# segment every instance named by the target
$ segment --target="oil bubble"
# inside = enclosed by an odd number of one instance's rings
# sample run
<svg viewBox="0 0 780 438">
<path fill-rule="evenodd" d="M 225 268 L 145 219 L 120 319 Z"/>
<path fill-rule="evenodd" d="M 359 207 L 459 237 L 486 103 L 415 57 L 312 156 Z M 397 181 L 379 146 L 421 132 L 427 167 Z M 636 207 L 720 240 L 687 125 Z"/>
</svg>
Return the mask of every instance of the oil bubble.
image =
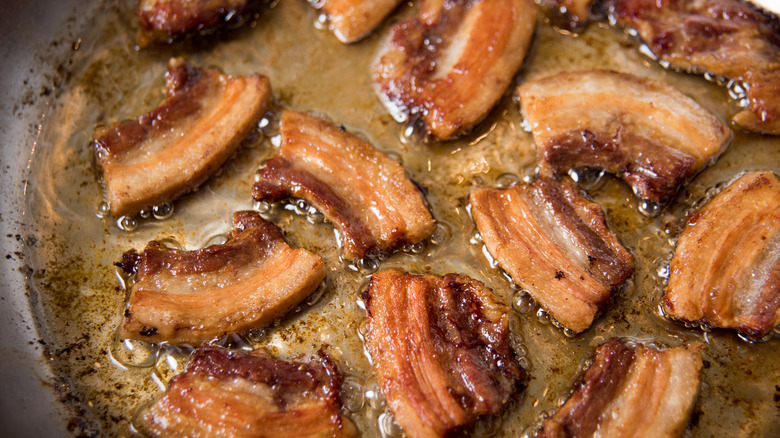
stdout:
<svg viewBox="0 0 780 438">
<path fill-rule="evenodd" d="M 324 295 L 327 289 L 325 282 L 323 282 L 312 294 L 307 297 L 305 301 L 307 305 L 312 306 L 319 302 Z"/>
<path fill-rule="evenodd" d="M 383 438 L 400 437 L 402 433 L 402 430 L 391 413 L 388 411 L 384 412 L 378 416 L 377 420 L 380 433 Z"/>
<path fill-rule="evenodd" d="M 159 352 L 159 346 L 140 341 L 128 339 L 121 339 L 118 333 L 116 333 L 109 349 L 109 354 L 111 359 L 121 366 L 127 368 L 146 368 L 151 367 L 156 363 Z"/>
<path fill-rule="evenodd" d="M 139 224 L 137 219 L 133 217 L 126 216 L 122 216 L 116 220 L 117 225 L 120 230 L 124 231 L 131 232 L 137 229 Z"/>
<path fill-rule="evenodd" d="M 512 306 L 518 313 L 523 314 L 528 314 L 532 310 L 534 306 L 534 302 L 532 298 L 529 293 L 525 291 L 521 291 L 521 292 L 514 295 L 512 302 Z"/>
<path fill-rule="evenodd" d="M 170 218 L 174 212 L 174 208 L 173 204 L 169 202 L 167 202 L 157 205 L 152 208 L 152 214 L 155 219 L 160 220 L 164 220 Z"/>
<path fill-rule="evenodd" d="M 344 379 L 341 388 L 341 397 L 344 407 L 349 411 L 354 413 L 360 411 L 365 406 L 366 398 L 365 389 L 362 381 L 355 377 L 349 376 Z"/>
<path fill-rule="evenodd" d="M 640 201 L 638 208 L 641 214 L 647 217 L 652 218 L 657 217 L 661 210 L 661 205 L 653 201 L 644 199 Z"/>
<path fill-rule="evenodd" d="M 450 239 L 451 235 L 450 228 L 446 225 L 440 222 L 437 222 L 434 227 L 434 231 L 430 239 L 431 243 L 435 245 L 439 245 Z"/>
<path fill-rule="evenodd" d="M 496 181 L 496 185 L 501 188 L 505 188 L 510 187 L 518 183 L 520 179 L 517 175 L 510 173 L 505 173 L 497 177 Z"/>
<path fill-rule="evenodd" d="M 98 204 L 96 212 L 96 216 L 100 218 L 105 218 L 109 216 L 110 214 L 110 206 L 107 202 L 103 201 Z"/>
<path fill-rule="evenodd" d="M 367 256 L 357 261 L 357 267 L 361 273 L 366 274 L 372 274 L 378 270 L 380 265 L 380 261 L 377 257 L 371 256 Z"/>
</svg>

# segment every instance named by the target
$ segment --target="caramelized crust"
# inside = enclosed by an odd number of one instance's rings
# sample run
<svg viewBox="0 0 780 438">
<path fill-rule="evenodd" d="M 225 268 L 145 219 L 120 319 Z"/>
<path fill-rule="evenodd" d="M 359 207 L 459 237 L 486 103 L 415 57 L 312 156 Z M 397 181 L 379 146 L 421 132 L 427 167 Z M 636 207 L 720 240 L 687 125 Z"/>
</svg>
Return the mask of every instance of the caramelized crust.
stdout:
<svg viewBox="0 0 780 438">
<path fill-rule="evenodd" d="M 419 7 L 419 14 L 394 26 L 386 47 L 382 52 L 373 73 L 378 95 L 398 121 L 421 118 L 430 134 L 437 139 L 450 139 L 466 132 L 484 117 L 506 90 L 525 57 L 536 23 L 536 10 L 533 0 L 424 0 Z"/>
<path fill-rule="evenodd" d="M 488 250 L 502 268 L 560 323 L 570 330 L 581 332 L 590 326 L 598 310 L 608 302 L 613 289 L 617 288 L 633 274 L 633 256 L 621 245 L 616 237 L 606 226 L 604 214 L 599 206 L 581 197 L 575 185 L 570 182 L 560 184 L 549 178 L 541 177 L 531 185 L 519 185 L 504 189 L 474 189 L 469 196 L 472 216 Z"/>
<path fill-rule="evenodd" d="M 138 0 L 138 7 L 136 13 L 139 25 L 139 30 L 137 41 L 139 46 L 144 47 L 156 40 L 163 41 L 170 38 L 213 27 L 223 21 L 247 12 L 255 2 L 248 0 Z"/>
<path fill-rule="evenodd" d="M 698 392 L 702 362 L 699 343 L 660 351 L 650 350 L 641 345 L 633 348 L 617 340 L 612 340 L 597 349 L 592 363 L 576 387 L 575 391 L 553 417 L 545 421 L 539 438 L 573 438 L 597 436 L 610 437 L 678 437 L 683 430 Z"/>
<path fill-rule="evenodd" d="M 639 197 L 658 202 L 666 200 L 676 194 L 678 190 L 724 151 L 732 136 L 731 131 L 715 116 L 707 111 L 690 98 L 659 81 L 606 70 L 565 72 L 521 85 L 518 89 L 523 115 L 531 127 L 543 173 L 558 175 L 570 169 L 582 167 L 599 168 L 618 175 L 628 183 Z"/>
<path fill-rule="evenodd" d="M 111 214 L 115 217 L 132 214 L 178 197 L 202 183 L 230 157 L 265 112 L 271 93 L 270 82 L 266 77 L 259 75 L 232 77 L 211 69 L 200 69 L 190 66 L 180 59 L 172 59 L 166 73 L 168 96 L 162 105 L 132 121 L 116 123 L 110 126 L 98 126 L 92 139 L 96 160 L 103 173 Z"/>
<path fill-rule="evenodd" d="M 282 147 L 279 155 L 268 161 L 258 174 L 258 181 L 253 187 L 253 197 L 258 200 L 276 201 L 291 197 L 304 199 L 316 208 L 341 231 L 344 248 L 343 256 L 349 259 L 362 258 L 370 253 L 391 251 L 405 244 L 419 242 L 432 235 L 434 222 L 418 190 L 406 176 L 403 167 L 377 150 L 370 144 L 323 120 L 304 114 L 285 110 L 281 118 Z"/>
<path fill-rule="evenodd" d="M 291 249 L 285 242 L 279 230 L 272 224 L 265 222 L 255 211 L 243 211 L 234 214 L 235 227 L 224 244 L 210 246 L 199 250 L 186 252 L 168 248 L 158 241 L 151 241 L 140 256 L 126 255 L 122 266 L 137 272 L 137 280 L 132 286 L 128 306 L 120 333 L 122 337 L 153 342 L 186 343 L 195 344 L 221 336 L 268 324 L 280 317 L 313 292 L 326 276 L 325 265 L 319 256 L 304 249 Z"/>
<path fill-rule="evenodd" d="M 670 277 L 663 303 L 664 309 L 668 315 L 687 322 L 702 321 L 716 327 L 736 329 L 752 338 L 761 338 L 780 323 L 780 181 L 770 171 L 748 173 L 741 177 L 719 194 L 699 211 L 691 214 L 678 242 L 670 268 Z"/>
<path fill-rule="evenodd" d="M 379 25 L 398 5 L 401 0 L 325 0 L 322 6 L 329 16 L 332 29 L 337 38 L 344 43 L 350 43 L 358 41 L 367 35 Z"/>
<path fill-rule="evenodd" d="M 573 6 L 577 13 L 560 15 L 556 21 L 563 21 L 564 27 L 580 27 L 591 18 L 589 10 L 593 9 L 608 16 L 611 22 L 635 30 L 656 57 L 674 67 L 697 73 L 709 73 L 728 79 L 744 82 L 747 96 L 746 108 L 732 117 L 735 122 L 752 131 L 780 136 L 780 19 L 768 12 L 764 13 L 748 1 L 726 0 L 542 0 L 551 9 Z"/>
<path fill-rule="evenodd" d="M 315 437 L 329 438 L 357 436 L 357 432 L 350 420 L 340 414 L 340 395 L 341 377 L 335 365 L 322 351 L 319 359 L 307 362 L 274 360 L 261 350 L 246 353 L 233 351 L 218 347 L 203 347 L 194 351 L 185 371 L 172 379 L 167 392 L 140 416 L 139 422 L 144 432 L 155 437 Z"/>
<path fill-rule="evenodd" d="M 500 413 L 519 389 L 526 376 L 516 361 L 509 343 L 507 308 L 493 299 L 492 292 L 481 283 L 468 277 L 454 274 L 439 277 L 431 275 L 416 276 L 393 269 L 373 274 L 368 291 L 363 294 L 368 314 L 367 325 L 367 342 L 382 391 L 396 419 L 409 437 L 441 437 L 467 428 L 479 415 Z"/>
</svg>

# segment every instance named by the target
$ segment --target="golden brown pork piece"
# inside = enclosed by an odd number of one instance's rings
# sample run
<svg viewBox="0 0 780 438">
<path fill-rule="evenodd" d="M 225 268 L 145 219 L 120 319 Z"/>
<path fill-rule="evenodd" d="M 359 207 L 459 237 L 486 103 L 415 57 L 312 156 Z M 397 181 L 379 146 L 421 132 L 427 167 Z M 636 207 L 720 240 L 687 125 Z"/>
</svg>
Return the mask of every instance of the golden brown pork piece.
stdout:
<svg viewBox="0 0 780 438">
<path fill-rule="evenodd" d="M 169 248 L 157 241 L 150 242 L 140 256 L 133 250 L 126 253 L 120 266 L 128 272 L 137 272 L 137 279 L 132 286 L 128 305 L 120 334 L 122 337 L 147 341 L 195 344 L 227 334 L 265 325 L 282 316 L 313 292 L 327 275 L 321 257 L 304 249 L 293 249 L 288 246 L 277 227 L 265 221 L 254 210 L 234 213 L 235 226 L 225 243 L 187 252 Z"/>
<path fill-rule="evenodd" d="M 437 139 L 450 139 L 466 132 L 484 117 L 506 90 L 523 61 L 536 25 L 536 10 L 533 0 L 423 0 L 420 5 L 418 15 L 394 26 L 387 44 L 373 72 L 377 93 L 397 120 L 402 121 L 421 118 L 430 134 Z"/>
<path fill-rule="evenodd" d="M 321 7 L 329 16 L 332 29 L 337 38 L 342 42 L 347 43 L 355 42 L 366 36 L 380 24 L 398 5 L 401 0 L 325 0 Z"/>
<path fill-rule="evenodd" d="M 578 27 L 589 21 L 591 10 L 608 16 L 611 22 L 635 30 L 658 59 L 676 68 L 696 73 L 709 73 L 728 79 L 744 82 L 746 90 L 746 108 L 733 117 L 734 122 L 752 131 L 780 136 L 780 19 L 768 12 L 764 13 L 748 1 L 729 0 L 546 0 L 542 2 L 552 9 L 571 6 L 577 14 L 562 17 L 564 21 L 569 20 L 569 27 Z"/>
<path fill-rule="evenodd" d="M 626 181 L 640 198 L 663 202 L 677 193 L 680 187 L 717 158 L 727 147 L 732 136 L 731 131 L 715 116 L 700 106 L 693 100 L 660 81 L 607 70 L 565 72 L 522 84 L 518 89 L 523 114 L 532 131 L 543 173 L 559 175 L 573 168 L 598 168 L 617 175 Z"/>
<path fill-rule="evenodd" d="M 352 422 L 340 413 L 340 395 L 341 377 L 335 365 L 326 354 L 321 352 L 319 358 L 308 361 L 285 361 L 273 359 L 261 349 L 248 353 L 233 351 L 218 347 L 202 347 L 194 351 L 185 371 L 172 379 L 167 392 L 139 417 L 139 423 L 143 432 L 155 437 L 216 437 L 257 438 L 261 437 L 332 438 L 357 437 L 357 432 Z"/>
<path fill-rule="evenodd" d="M 468 197 L 473 218 L 488 250 L 502 268 L 563 326 L 578 333 L 589 327 L 598 311 L 609 301 L 611 293 L 633 274 L 633 257 L 619 242 L 617 238 L 606 226 L 604 214 L 600 207 L 582 197 L 577 187 L 570 181 L 561 184 L 549 178 L 540 177 L 531 185 L 523 184 L 504 189 L 474 189 Z"/>
<path fill-rule="evenodd" d="M 291 197 L 304 199 L 317 209 L 341 231 L 344 248 L 343 256 L 348 259 L 362 258 L 371 253 L 391 251 L 405 244 L 420 242 L 432 234 L 434 222 L 418 190 L 406 176 L 403 167 L 377 150 L 372 145 L 328 122 L 308 115 L 292 111 L 284 111 L 281 118 L 281 131 L 282 147 L 279 155 L 269 160 L 258 173 L 258 181 L 253 187 L 253 197 L 258 200 L 276 201 Z"/>
<path fill-rule="evenodd" d="M 139 24 L 139 30 L 137 40 L 138 46 L 145 47 L 153 41 L 161 41 L 214 27 L 223 22 L 232 20 L 249 11 L 255 2 L 250 0 L 139 0 L 136 14 Z"/>
<path fill-rule="evenodd" d="M 690 215 L 686 226 L 679 238 L 670 267 L 670 276 L 663 303 L 664 311 L 672 317 L 689 322 L 704 322 L 712 326 L 735 329 L 752 338 L 761 338 L 780 323 L 780 181 L 769 171 L 745 173 L 700 210 Z"/>
<path fill-rule="evenodd" d="M 168 95 L 164 103 L 152 111 L 133 120 L 95 128 L 93 143 L 96 160 L 103 173 L 111 215 L 115 217 L 132 214 L 178 197 L 202 183 L 234 153 L 265 111 L 271 95 L 270 82 L 266 77 L 259 75 L 233 77 L 208 68 L 201 69 L 193 67 L 180 59 L 172 59 L 165 75 Z"/>
<path fill-rule="evenodd" d="M 441 437 L 467 428 L 481 415 L 496 415 L 504 409 L 525 380 L 525 374 L 518 364 L 509 343 L 507 308 L 496 301 L 491 292 L 482 283 L 465 276 L 451 274 L 441 277 L 430 275 L 418 276 L 395 270 L 384 270 L 373 275 L 368 289 L 363 295 L 368 313 L 366 338 L 381 389 L 396 419 L 409 437 Z"/>
<path fill-rule="evenodd" d="M 681 436 L 697 395 L 701 376 L 702 361 L 699 343 L 659 351 L 648 349 L 641 345 L 633 348 L 618 340 L 611 340 L 597 349 L 593 361 L 564 405 L 549 419 L 545 421 L 539 438 L 632 437 L 664 438 Z"/>
</svg>

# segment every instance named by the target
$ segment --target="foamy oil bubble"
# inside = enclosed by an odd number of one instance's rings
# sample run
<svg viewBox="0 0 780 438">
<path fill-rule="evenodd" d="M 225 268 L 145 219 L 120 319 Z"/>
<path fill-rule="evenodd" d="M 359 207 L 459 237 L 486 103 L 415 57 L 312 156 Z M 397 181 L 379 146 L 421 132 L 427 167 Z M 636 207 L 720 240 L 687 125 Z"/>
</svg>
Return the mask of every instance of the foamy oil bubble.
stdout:
<svg viewBox="0 0 780 438">
<path fill-rule="evenodd" d="M 401 437 L 403 433 L 402 429 L 391 412 L 388 409 L 380 414 L 377 418 L 377 425 L 381 435 L 384 438 L 394 438 Z"/>
<path fill-rule="evenodd" d="M 181 347 L 170 345 L 165 345 L 160 348 L 158 359 L 155 364 L 155 371 L 164 382 L 169 382 L 174 376 L 179 374 L 184 371 L 189 360 L 192 348 Z"/>
<path fill-rule="evenodd" d="M 157 220 L 165 220 L 170 218 L 174 213 L 174 208 L 173 203 L 169 202 L 165 202 L 158 205 L 155 205 L 152 209 L 152 216 Z"/>
<path fill-rule="evenodd" d="M 366 275 L 375 273 L 379 269 L 381 262 L 379 257 L 373 255 L 369 255 L 360 259 L 355 262 L 355 266 L 360 273 Z"/>
</svg>

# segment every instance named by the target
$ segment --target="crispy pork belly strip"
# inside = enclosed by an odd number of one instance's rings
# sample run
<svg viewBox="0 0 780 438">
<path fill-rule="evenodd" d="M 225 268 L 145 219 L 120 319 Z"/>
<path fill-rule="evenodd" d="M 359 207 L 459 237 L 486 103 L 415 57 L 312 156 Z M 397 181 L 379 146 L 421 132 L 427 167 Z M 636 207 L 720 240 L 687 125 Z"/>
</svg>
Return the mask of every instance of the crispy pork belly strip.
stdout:
<svg viewBox="0 0 780 438">
<path fill-rule="evenodd" d="M 531 127 L 543 171 L 557 175 L 572 168 L 584 167 L 599 168 L 618 175 L 628 183 L 639 197 L 658 202 L 663 201 L 676 194 L 679 188 L 720 155 L 726 148 L 732 136 L 731 132 L 718 118 L 701 107 L 693 100 L 660 81 L 607 70 L 566 72 L 522 84 L 518 89 L 523 115 Z"/>
<path fill-rule="evenodd" d="M 606 226 L 604 214 L 599 206 L 581 197 L 576 186 L 571 182 L 560 184 L 549 178 L 541 177 L 531 185 L 518 185 L 505 189 L 474 189 L 468 197 L 472 216 L 488 250 L 502 268 L 557 320 L 567 328 L 579 332 L 589 328 L 599 309 L 609 301 L 612 290 L 618 287 L 633 274 L 633 257 Z"/>
<path fill-rule="evenodd" d="M 648 349 L 641 345 L 633 348 L 617 340 L 611 340 L 597 349 L 592 364 L 585 373 L 574 392 L 554 416 L 544 422 L 540 438 L 574 438 L 595 436 L 610 437 L 678 437 L 686 425 L 689 414 L 696 398 L 701 377 L 701 344 L 697 343 L 686 346 L 658 351 Z"/>
<path fill-rule="evenodd" d="M 402 166 L 359 138 L 323 120 L 293 111 L 284 111 L 281 118 L 282 147 L 279 155 L 268 161 L 260 171 L 258 181 L 253 187 L 253 197 L 258 200 L 276 201 L 291 197 L 304 199 L 316 208 L 339 229 L 343 237 L 344 251 L 343 256 L 348 259 L 361 258 L 372 252 L 391 251 L 405 244 L 419 242 L 432 235 L 434 222 L 418 190 L 406 176 Z"/>
<path fill-rule="evenodd" d="M 321 8 L 329 15 L 333 32 L 339 40 L 345 43 L 350 43 L 358 41 L 367 35 L 379 25 L 398 5 L 401 0 L 325 0 Z"/>
<path fill-rule="evenodd" d="M 111 214 L 116 217 L 131 214 L 175 198 L 201 184 L 231 156 L 264 113 L 271 95 L 270 81 L 265 77 L 257 74 L 235 77 L 222 74 L 212 69 L 192 67 L 180 59 L 171 59 L 166 75 L 168 96 L 162 105 L 132 121 L 116 123 L 110 126 L 98 126 L 94 132 L 93 145 L 97 163 L 103 172 Z"/>
<path fill-rule="evenodd" d="M 257 350 L 247 354 L 218 347 L 203 347 L 194 351 L 185 371 L 172 379 L 167 392 L 140 416 L 139 422 L 144 432 L 156 437 L 317 437 L 328 438 L 357 436 L 357 432 L 350 420 L 340 414 L 340 395 L 341 377 L 335 365 L 326 354 L 321 352 L 319 358 L 311 361 L 283 361 L 270 358 L 263 350 Z"/>
<path fill-rule="evenodd" d="M 610 20 L 621 26 L 634 29 L 657 58 L 677 68 L 696 73 L 711 73 L 725 78 L 745 82 L 747 90 L 747 107 L 732 118 L 736 123 L 752 131 L 780 136 L 780 19 L 768 12 L 764 13 L 748 1 L 728 0 L 546 0 L 541 2 L 551 8 L 574 7 L 576 14 L 562 17 L 569 20 L 569 27 L 579 27 L 588 20 L 591 8 L 609 16 Z"/>
<path fill-rule="evenodd" d="M 373 73 L 377 91 L 387 107 L 399 121 L 421 117 L 431 135 L 439 139 L 449 139 L 464 133 L 485 117 L 509 85 L 525 57 L 536 23 L 536 7 L 532 0 L 424 0 L 419 7 L 419 15 L 395 25 Z"/>
<path fill-rule="evenodd" d="M 509 343 L 507 308 L 496 301 L 491 292 L 481 283 L 468 277 L 454 274 L 439 277 L 431 275 L 417 276 L 394 270 L 384 270 L 373 275 L 368 289 L 364 294 L 367 312 L 367 341 L 380 386 L 396 419 L 409 437 L 439 437 L 467 428 L 480 415 L 500 413 L 523 383 L 525 374 L 518 364 Z"/>
<path fill-rule="evenodd" d="M 122 266 L 137 271 L 137 280 L 132 286 L 129 302 L 121 332 L 122 337 L 154 342 L 187 343 L 194 344 L 227 334 L 269 324 L 286 313 L 315 290 L 325 277 L 326 271 L 321 257 L 304 249 L 293 249 L 288 246 L 276 226 L 266 222 L 253 210 L 234 213 L 235 227 L 224 244 L 210 246 L 199 250 L 186 252 L 168 248 L 158 241 L 151 241 L 140 256 L 131 254 L 124 259 Z"/>
<path fill-rule="evenodd" d="M 216 26 L 222 21 L 242 14 L 248 11 L 255 2 L 248 0 L 139 0 L 136 14 L 139 24 L 139 31 L 137 39 L 139 46 L 143 47 L 156 40 L 163 40 Z"/>
<path fill-rule="evenodd" d="M 698 212 L 692 213 L 685 228 L 679 237 L 670 268 L 670 277 L 663 303 L 666 313 L 675 318 L 689 322 L 702 321 L 716 327 L 736 329 L 753 338 L 760 338 L 780 323 L 780 181 L 770 171 L 748 173 L 741 177 L 714 198 Z"/>
</svg>

